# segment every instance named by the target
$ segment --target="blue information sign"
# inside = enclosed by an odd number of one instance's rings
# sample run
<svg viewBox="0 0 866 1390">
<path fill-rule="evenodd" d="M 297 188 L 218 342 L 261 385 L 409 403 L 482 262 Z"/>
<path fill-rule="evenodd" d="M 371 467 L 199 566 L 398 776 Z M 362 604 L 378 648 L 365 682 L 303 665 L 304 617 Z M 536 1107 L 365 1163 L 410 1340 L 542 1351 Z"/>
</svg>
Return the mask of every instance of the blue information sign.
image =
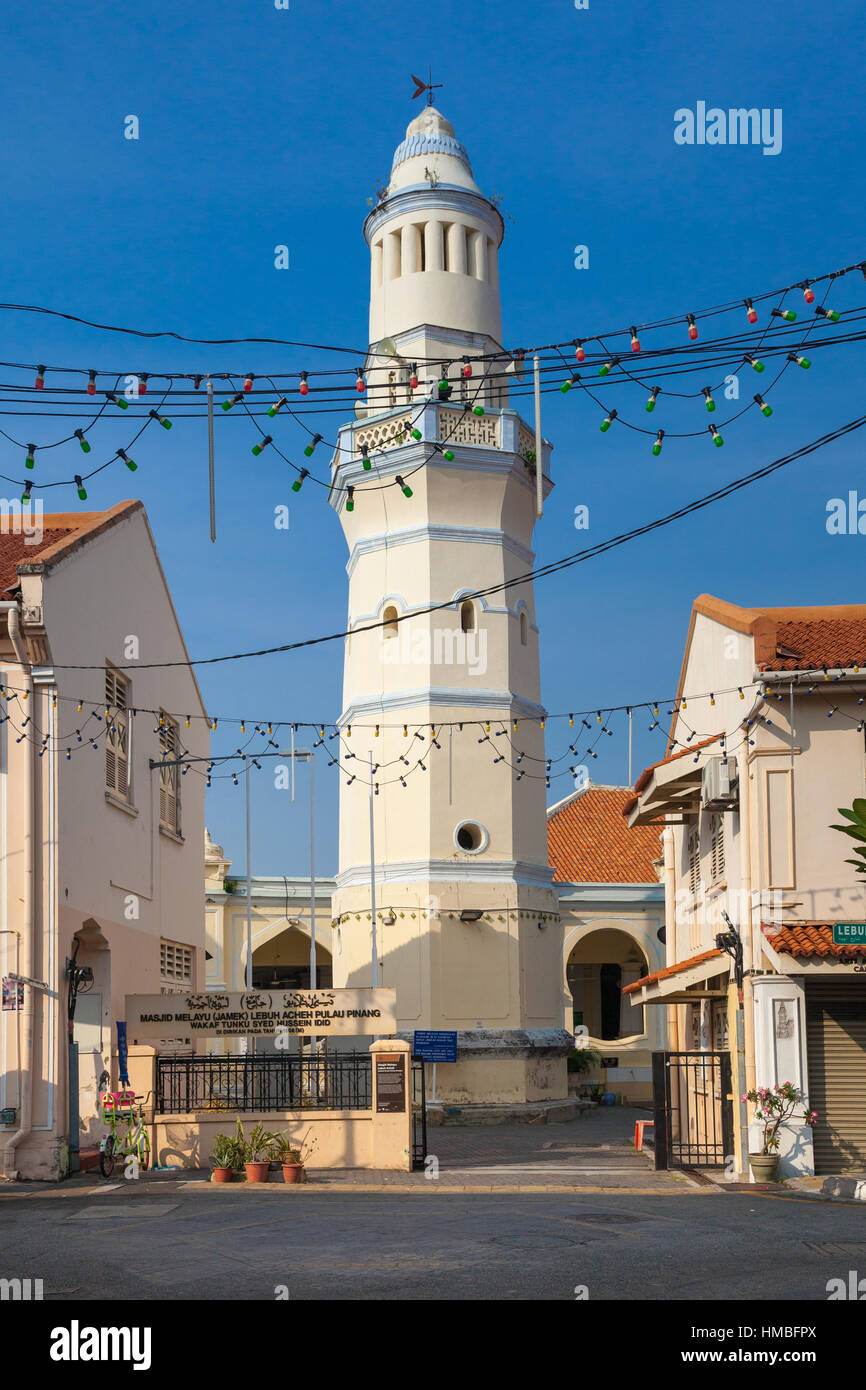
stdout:
<svg viewBox="0 0 866 1390">
<path fill-rule="evenodd" d="M 413 1055 L 421 1057 L 426 1061 L 452 1063 L 457 1062 L 457 1031 L 437 1031 L 414 1031 Z"/>
</svg>

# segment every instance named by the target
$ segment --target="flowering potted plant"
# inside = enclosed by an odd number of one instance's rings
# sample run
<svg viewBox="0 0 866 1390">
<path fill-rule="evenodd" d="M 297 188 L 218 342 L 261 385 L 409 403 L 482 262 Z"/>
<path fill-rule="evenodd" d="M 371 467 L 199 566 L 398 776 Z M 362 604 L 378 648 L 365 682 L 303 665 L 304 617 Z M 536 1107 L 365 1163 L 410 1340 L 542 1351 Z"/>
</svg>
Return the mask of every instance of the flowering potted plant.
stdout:
<svg viewBox="0 0 866 1390">
<path fill-rule="evenodd" d="M 299 1147 L 294 1146 L 285 1134 L 273 1135 L 273 1144 L 271 1152 L 276 1160 L 281 1164 L 284 1182 L 289 1183 L 297 1183 L 306 1181 L 305 1168 L 305 1154 L 308 1148 L 311 1152 L 315 1145 L 315 1139 L 308 1144 L 308 1132 L 301 1141 Z"/>
<path fill-rule="evenodd" d="M 779 1147 L 779 1129 L 791 1118 L 798 1105 L 805 1109 L 805 1123 L 811 1127 L 817 1121 L 817 1112 L 809 1110 L 806 1096 L 790 1081 L 771 1087 L 759 1087 L 744 1094 L 742 1099 L 756 1106 L 755 1119 L 763 1125 L 762 1147 L 760 1153 L 749 1153 L 749 1160 L 753 1176 L 759 1182 L 775 1181 L 780 1160 Z"/>
<path fill-rule="evenodd" d="M 274 1158 L 281 1164 L 284 1182 L 289 1183 L 296 1183 L 304 1181 L 304 1166 L 300 1149 L 292 1146 L 286 1135 L 280 1135 L 276 1139 L 273 1150 Z"/>
</svg>

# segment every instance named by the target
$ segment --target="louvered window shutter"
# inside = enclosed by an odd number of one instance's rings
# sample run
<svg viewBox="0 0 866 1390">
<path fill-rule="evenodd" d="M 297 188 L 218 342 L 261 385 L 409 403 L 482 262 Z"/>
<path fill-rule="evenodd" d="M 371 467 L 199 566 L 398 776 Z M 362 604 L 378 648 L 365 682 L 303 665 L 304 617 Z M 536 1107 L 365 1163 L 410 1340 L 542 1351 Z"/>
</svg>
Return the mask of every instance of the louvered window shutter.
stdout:
<svg viewBox="0 0 866 1390">
<path fill-rule="evenodd" d="M 129 796 L 129 682 L 119 673 L 109 668 L 106 672 L 105 698 L 108 715 L 106 722 L 106 786 L 109 791 L 126 800 Z"/>
</svg>

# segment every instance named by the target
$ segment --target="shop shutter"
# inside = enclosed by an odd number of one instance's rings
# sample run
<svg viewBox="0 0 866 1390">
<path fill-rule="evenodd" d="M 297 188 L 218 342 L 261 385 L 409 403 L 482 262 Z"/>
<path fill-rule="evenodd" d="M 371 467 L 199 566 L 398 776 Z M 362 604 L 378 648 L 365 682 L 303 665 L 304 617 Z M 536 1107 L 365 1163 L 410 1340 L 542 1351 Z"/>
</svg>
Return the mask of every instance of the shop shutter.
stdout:
<svg viewBox="0 0 866 1390">
<path fill-rule="evenodd" d="M 806 982 L 806 1002 L 809 1102 L 819 1117 L 813 1132 L 816 1174 L 828 1175 L 866 1169 L 866 980 L 850 977 L 844 980 L 810 980 Z"/>
</svg>

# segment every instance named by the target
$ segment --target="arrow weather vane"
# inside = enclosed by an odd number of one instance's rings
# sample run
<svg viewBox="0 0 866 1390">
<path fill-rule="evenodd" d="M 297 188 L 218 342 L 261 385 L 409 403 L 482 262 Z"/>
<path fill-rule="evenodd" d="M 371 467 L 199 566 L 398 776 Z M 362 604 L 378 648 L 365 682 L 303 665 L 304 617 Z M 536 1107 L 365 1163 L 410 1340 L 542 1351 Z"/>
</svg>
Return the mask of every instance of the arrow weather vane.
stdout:
<svg viewBox="0 0 866 1390">
<path fill-rule="evenodd" d="M 422 79 L 413 74 L 411 76 L 413 81 L 416 85 L 416 89 L 411 96 L 413 100 L 420 96 L 422 92 L 427 91 L 427 106 L 433 106 L 433 90 L 441 88 L 445 84 L 432 84 L 432 68 L 428 68 L 428 82 L 424 83 Z"/>
</svg>

